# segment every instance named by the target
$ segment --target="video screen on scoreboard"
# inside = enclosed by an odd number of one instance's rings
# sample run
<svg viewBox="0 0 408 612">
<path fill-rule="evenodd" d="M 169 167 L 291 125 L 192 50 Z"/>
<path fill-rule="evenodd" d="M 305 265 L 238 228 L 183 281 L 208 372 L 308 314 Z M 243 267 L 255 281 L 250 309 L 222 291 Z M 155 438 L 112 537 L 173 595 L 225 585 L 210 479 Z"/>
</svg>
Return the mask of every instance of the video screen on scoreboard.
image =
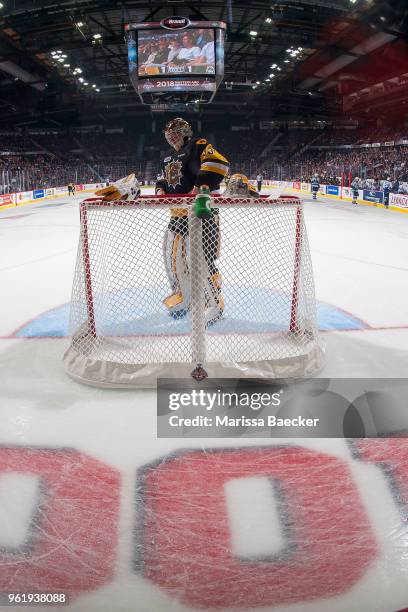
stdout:
<svg viewBox="0 0 408 612">
<path fill-rule="evenodd" d="M 199 74 L 216 75 L 214 29 L 185 29 L 176 31 L 163 29 L 151 29 L 138 32 L 138 46 L 137 50 L 138 64 L 138 73 L 140 77 L 147 76 L 190 75 Z"/>
</svg>

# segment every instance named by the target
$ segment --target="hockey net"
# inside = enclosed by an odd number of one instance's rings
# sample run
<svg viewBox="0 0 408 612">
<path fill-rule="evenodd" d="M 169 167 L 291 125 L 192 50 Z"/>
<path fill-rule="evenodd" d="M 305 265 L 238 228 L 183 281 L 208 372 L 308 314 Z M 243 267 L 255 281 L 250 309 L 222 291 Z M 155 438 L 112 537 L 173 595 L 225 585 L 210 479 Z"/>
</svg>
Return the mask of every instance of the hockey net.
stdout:
<svg viewBox="0 0 408 612">
<path fill-rule="evenodd" d="M 193 212 L 194 199 L 190 196 L 142 196 L 136 200 L 106 202 L 96 198 L 82 201 L 80 211 L 80 236 L 72 296 L 70 321 L 71 341 L 63 359 L 69 374 L 80 381 L 101 386 L 154 386 L 158 377 L 188 377 L 201 364 L 210 377 L 264 378 L 309 376 L 319 370 L 323 362 L 323 352 L 316 325 L 316 309 L 312 268 L 301 200 L 284 195 L 278 198 L 213 198 L 218 229 L 216 237 L 205 229 L 204 223 Z M 182 234 L 187 274 L 183 283 L 184 314 L 175 316 L 166 308 L 165 300 L 172 292 L 168 258 L 163 243 L 174 209 L 180 209 L 185 217 Z M 207 247 L 217 241 L 215 265 L 222 281 L 214 303 L 223 307 L 212 321 L 208 315 L 211 298 L 208 291 L 209 266 Z"/>
</svg>

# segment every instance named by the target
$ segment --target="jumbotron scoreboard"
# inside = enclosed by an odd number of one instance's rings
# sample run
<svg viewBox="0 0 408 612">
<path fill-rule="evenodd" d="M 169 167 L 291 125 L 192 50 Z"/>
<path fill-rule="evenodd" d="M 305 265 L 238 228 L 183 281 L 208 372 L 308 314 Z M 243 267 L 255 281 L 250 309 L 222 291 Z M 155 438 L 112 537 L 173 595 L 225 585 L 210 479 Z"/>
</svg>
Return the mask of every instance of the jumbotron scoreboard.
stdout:
<svg viewBox="0 0 408 612">
<path fill-rule="evenodd" d="M 166 18 L 159 22 L 130 23 L 126 27 L 130 78 L 135 90 L 143 103 L 148 105 L 210 103 L 214 97 L 224 75 L 224 47 L 226 23 L 217 21 L 191 21 L 184 17 L 175 16 Z"/>
</svg>

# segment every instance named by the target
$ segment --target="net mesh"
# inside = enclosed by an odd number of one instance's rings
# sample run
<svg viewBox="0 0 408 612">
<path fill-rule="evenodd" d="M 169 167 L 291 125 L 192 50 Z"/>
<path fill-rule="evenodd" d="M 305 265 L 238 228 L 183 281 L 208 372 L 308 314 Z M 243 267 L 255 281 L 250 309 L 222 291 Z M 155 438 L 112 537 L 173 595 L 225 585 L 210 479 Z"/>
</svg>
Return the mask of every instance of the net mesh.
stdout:
<svg viewBox="0 0 408 612">
<path fill-rule="evenodd" d="M 280 364 L 286 368 L 275 373 L 292 375 L 289 366 L 294 366 L 293 375 L 307 374 L 321 366 L 321 347 L 316 328 L 316 310 L 312 269 L 301 201 L 296 198 L 260 199 L 213 198 L 214 215 L 207 219 L 198 219 L 193 211 L 194 199 L 190 197 L 140 197 L 135 202 L 106 202 L 99 200 L 85 200 L 81 205 L 81 229 L 71 305 L 70 325 L 72 338 L 66 357 L 67 371 L 87 382 L 133 384 L 142 370 L 142 378 L 159 375 L 163 372 L 153 365 L 224 364 L 233 376 L 235 364 L 255 364 L 250 376 L 263 375 L 262 364 Z M 274 375 L 273 370 L 266 369 L 267 375 Z"/>
</svg>

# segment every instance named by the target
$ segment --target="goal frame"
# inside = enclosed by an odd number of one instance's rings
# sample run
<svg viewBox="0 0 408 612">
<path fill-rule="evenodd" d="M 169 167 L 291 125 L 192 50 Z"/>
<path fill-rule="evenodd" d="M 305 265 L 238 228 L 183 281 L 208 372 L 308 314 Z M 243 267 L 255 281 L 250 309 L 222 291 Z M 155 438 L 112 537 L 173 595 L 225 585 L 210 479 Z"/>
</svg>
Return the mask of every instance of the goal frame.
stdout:
<svg viewBox="0 0 408 612">
<path fill-rule="evenodd" d="M 191 209 L 195 198 L 195 194 L 177 194 L 175 195 L 143 195 L 134 200 L 120 200 L 106 201 L 100 198 L 87 198 L 80 203 L 81 242 L 82 260 L 84 275 L 84 289 L 88 319 L 88 327 L 87 332 L 96 342 L 98 338 L 92 282 L 92 268 L 89 239 L 88 214 L 93 209 L 146 209 L 159 207 L 171 209 L 173 207 Z M 244 207 L 259 208 L 283 207 L 293 206 L 296 212 L 295 217 L 294 251 L 292 287 L 290 309 L 289 333 L 295 335 L 299 329 L 298 320 L 298 312 L 301 270 L 302 266 L 302 240 L 304 231 L 303 204 L 299 197 L 288 195 L 281 195 L 276 198 L 261 196 L 257 198 L 249 197 L 241 197 L 237 198 L 212 195 L 213 207 L 221 210 L 232 206 L 236 208 Z M 194 306 L 203 302 L 203 279 L 198 283 L 191 283 L 192 296 L 191 305 L 191 342 L 192 354 L 191 365 L 194 369 L 190 374 L 199 381 L 208 375 L 205 369 L 206 359 L 205 337 L 206 333 L 205 321 L 202 313 L 203 309 Z M 191 234 L 191 244 L 202 245 L 201 232 L 201 221 L 191 212 L 191 218 L 197 220 L 189 225 Z M 194 257 L 194 253 L 197 249 L 191 248 L 191 256 Z"/>
</svg>

